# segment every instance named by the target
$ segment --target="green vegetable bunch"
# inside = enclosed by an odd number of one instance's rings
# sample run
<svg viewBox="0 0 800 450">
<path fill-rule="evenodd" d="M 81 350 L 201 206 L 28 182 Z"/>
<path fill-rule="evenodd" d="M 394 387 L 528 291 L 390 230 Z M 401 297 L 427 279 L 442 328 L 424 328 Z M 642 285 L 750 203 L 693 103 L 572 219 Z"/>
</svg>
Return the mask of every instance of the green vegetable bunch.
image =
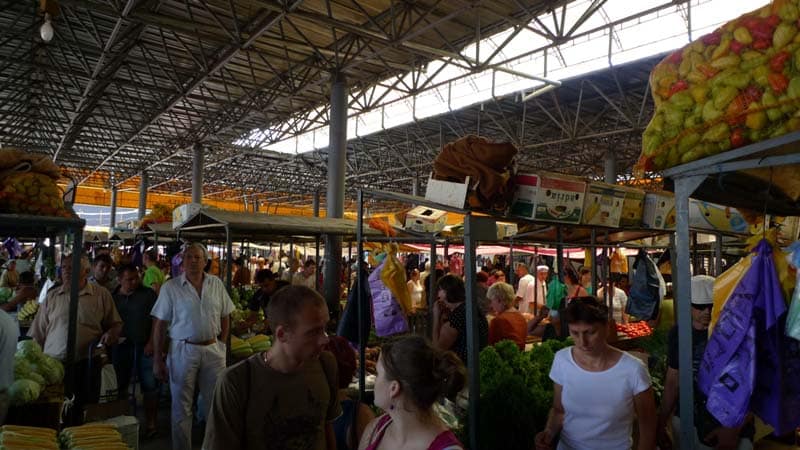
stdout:
<svg viewBox="0 0 800 450">
<path fill-rule="evenodd" d="M 480 377 L 481 395 L 479 413 L 479 448 L 513 449 L 528 450 L 534 447 L 534 438 L 539 429 L 544 427 L 552 404 L 553 388 L 549 375 L 555 352 L 571 344 L 571 340 L 565 341 L 552 340 L 536 346 L 529 352 L 522 352 L 513 341 L 503 341 L 484 349 L 480 354 Z"/>
</svg>

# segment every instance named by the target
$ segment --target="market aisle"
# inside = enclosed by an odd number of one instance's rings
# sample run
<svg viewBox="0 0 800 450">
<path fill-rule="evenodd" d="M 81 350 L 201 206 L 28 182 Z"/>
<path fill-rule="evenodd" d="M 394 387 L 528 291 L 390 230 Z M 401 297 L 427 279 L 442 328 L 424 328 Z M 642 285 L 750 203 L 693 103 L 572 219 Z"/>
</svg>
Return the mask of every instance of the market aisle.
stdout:
<svg viewBox="0 0 800 450">
<path fill-rule="evenodd" d="M 139 442 L 139 450 L 164 450 L 171 449 L 170 408 L 169 402 L 161 398 L 160 400 L 157 425 L 158 431 L 158 436 L 149 439 L 140 433 Z M 197 450 L 201 449 L 203 435 L 203 431 L 199 426 L 195 424 L 192 431 L 192 447 Z M 138 413 L 138 418 L 141 427 L 145 420 L 143 407 L 139 406 Z"/>
</svg>

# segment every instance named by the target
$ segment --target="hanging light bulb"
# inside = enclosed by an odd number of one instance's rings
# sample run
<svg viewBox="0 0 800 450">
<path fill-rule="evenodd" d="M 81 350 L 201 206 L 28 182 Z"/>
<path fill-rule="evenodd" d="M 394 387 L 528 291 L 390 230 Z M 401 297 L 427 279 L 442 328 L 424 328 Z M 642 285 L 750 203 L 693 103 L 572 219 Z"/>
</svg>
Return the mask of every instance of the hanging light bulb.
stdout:
<svg viewBox="0 0 800 450">
<path fill-rule="evenodd" d="M 45 13 L 44 23 L 42 25 L 40 29 L 40 36 L 42 40 L 46 43 L 50 42 L 54 36 L 54 29 L 51 23 L 51 18 L 49 13 Z"/>
</svg>

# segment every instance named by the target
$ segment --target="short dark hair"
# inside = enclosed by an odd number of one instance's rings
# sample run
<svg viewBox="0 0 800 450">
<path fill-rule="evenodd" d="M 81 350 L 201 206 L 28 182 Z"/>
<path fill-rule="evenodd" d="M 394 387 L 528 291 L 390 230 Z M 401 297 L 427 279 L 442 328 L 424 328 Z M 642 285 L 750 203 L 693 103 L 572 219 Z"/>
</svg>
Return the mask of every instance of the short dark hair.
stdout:
<svg viewBox="0 0 800 450">
<path fill-rule="evenodd" d="M 570 267 L 567 267 L 564 271 L 564 275 L 565 279 L 568 278 L 572 284 L 577 284 L 581 281 L 574 269 Z"/>
<path fill-rule="evenodd" d="M 308 268 L 308 267 L 317 265 L 314 259 L 308 258 L 304 264 L 304 267 Z"/>
<path fill-rule="evenodd" d="M 568 305 L 565 312 L 565 319 L 567 323 L 572 323 L 581 322 L 589 324 L 594 324 L 599 323 L 604 324 L 608 323 L 608 307 L 600 302 L 593 296 L 575 297 Z"/>
<path fill-rule="evenodd" d="M 119 268 L 117 272 L 119 277 L 121 278 L 126 272 L 132 272 L 138 275 L 139 275 L 139 271 L 137 267 L 135 265 L 131 264 L 125 264 Z"/>
<path fill-rule="evenodd" d="M 33 284 L 35 280 L 35 277 L 34 272 L 30 271 L 26 271 L 19 274 L 19 283 L 22 284 Z"/>
<path fill-rule="evenodd" d="M 147 256 L 149 260 L 154 261 L 152 262 L 157 262 L 158 258 L 158 254 L 156 250 L 154 249 L 149 249 L 142 254 L 146 256 Z"/>
<path fill-rule="evenodd" d="M 261 269 L 256 272 L 255 277 L 255 281 L 256 283 L 260 283 L 265 281 L 274 279 L 274 274 L 268 269 Z"/>
<path fill-rule="evenodd" d="M 324 298 L 316 291 L 305 286 L 296 285 L 283 287 L 277 290 L 272 296 L 267 306 L 267 317 L 271 325 L 273 331 L 280 325 L 291 327 L 295 325 L 298 314 L 307 306 L 327 306 Z"/>
<path fill-rule="evenodd" d="M 96 256 L 93 262 L 93 266 L 94 266 L 101 262 L 105 263 L 110 266 L 113 266 L 113 261 L 110 256 L 111 255 L 105 254 L 101 254 Z"/>
<path fill-rule="evenodd" d="M 466 382 L 466 370 L 463 363 L 456 354 L 451 351 L 444 351 L 437 349 L 424 337 L 417 335 L 411 335 L 394 339 L 384 344 L 381 350 L 381 360 L 386 372 L 387 379 L 399 382 L 402 388 L 410 400 L 421 410 L 427 411 L 440 397 L 446 397 L 454 401 L 456 395 L 462 390 Z"/>
<path fill-rule="evenodd" d="M 476 281 L 479 282 L 488 282 L 489 277 L 487 273 L 483 271 L 479 271 L 476 275 Z"/>
<path fill-rule="evenodd" d="M 446 295 L 447 301 L 451 303 L 460 303 L 466 301 L 466 296 L 464 282 L 459 277 L 449 274 L 442 277 L 438 280 L 437 287 L 440 290 L 444 290 Z"/>
</svg>

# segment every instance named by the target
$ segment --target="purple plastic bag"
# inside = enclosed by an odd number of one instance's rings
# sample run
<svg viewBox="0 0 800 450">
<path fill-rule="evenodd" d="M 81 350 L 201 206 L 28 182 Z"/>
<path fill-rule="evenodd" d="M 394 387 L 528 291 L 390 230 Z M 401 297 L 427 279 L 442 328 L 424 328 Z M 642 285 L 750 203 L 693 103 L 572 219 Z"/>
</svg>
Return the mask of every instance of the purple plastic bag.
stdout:
<svg viewBox="0 0 800 450">
<path fill-rule="evenodd" d="M 370 275 L 368 279 L 372 297 L 373 307 L 373 314 L 377 336 L 384 337 L 409 331 L 408 323 L 399 303 L 393 296 L 389 288 L 384 285 L 380 278 L 381 271 L 383 270 L 384 264 L 380 264 Z"/>
<path fill-rule="evenodd" d="M 722 310 L 719 320 L 708 342 L 698 376 L 698 387 L 708 398 L 706 408 L 725 427 L 738 427 L 750 410 L 781 434 L 791 431 L 800 423 L 800 387 L 796 378 L 800 364 L 800 353 L 796 344 L 783 333 L 786 317 L 786 306 L 772 256 L 772 246 L 763 239 L 754 250 L 756 254 L 750 267 L 739 282 Z"/>
</svg>

